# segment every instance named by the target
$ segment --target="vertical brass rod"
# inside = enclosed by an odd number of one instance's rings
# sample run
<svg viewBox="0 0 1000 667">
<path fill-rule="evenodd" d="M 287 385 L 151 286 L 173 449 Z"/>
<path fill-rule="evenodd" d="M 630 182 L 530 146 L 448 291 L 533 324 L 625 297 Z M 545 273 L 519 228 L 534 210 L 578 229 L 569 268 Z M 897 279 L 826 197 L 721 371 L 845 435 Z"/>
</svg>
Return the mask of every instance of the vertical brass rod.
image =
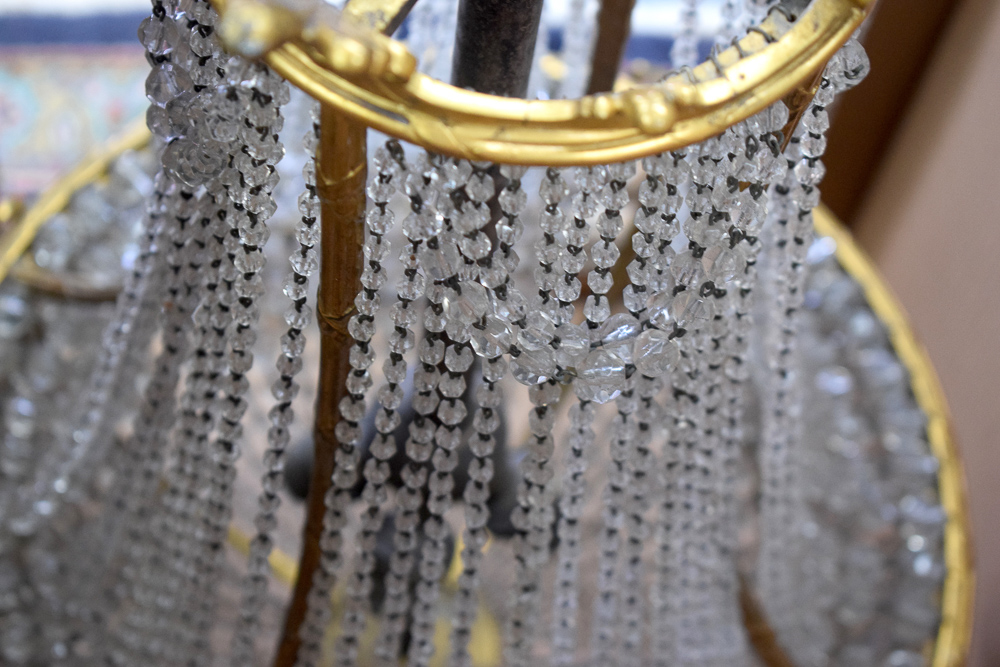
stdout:
<svg viewBox="0 0 1000 667">
<path fill-rule="evenodd" d="M 320 334 L 321 353 L 314 440 L 314 457 L 298 575 L 274 665 L 278 667 L 294 666 L 300 643 L 299 631 L 305 617 L 308 594 L 321 557 L 320 541 L 325 511 L 325 496 L 331 486 L 336 446 L 335 430 L 339 417 L 338 405 L 346 393 L 345 384 L 350 371 L 349 354 L 353 341 L 348 332 L 348 322 L 355 312 L 354 300 L 361 286 L 366 198 L 365 191 L 367 161 L 366 127 L 325 105 L 321 110 L 319 143 L 316 162 L 317 193 L 320 199 L 322 236 L 320 278 L 317 311 Z"/>
<path fill-rule="evenodd" d="M 597 36 L 593 53 L 591 73 L 588 86 L 587 94 L 595 94 L 612 90 L 616 79 L 630 33 L 631 16 L 636 0 L 602 0 L 598 18 Z"/>
<path fill-rule="evenodd" d="M 739 601 L 744 623 L 751 645 L 762 663 L 768 667 L 796 667 L 779 643 L 776 633 L 770 625 L 762 606 L 755 596 L 748 583 L 744 578 L 740 577 Z"/>
</svg>

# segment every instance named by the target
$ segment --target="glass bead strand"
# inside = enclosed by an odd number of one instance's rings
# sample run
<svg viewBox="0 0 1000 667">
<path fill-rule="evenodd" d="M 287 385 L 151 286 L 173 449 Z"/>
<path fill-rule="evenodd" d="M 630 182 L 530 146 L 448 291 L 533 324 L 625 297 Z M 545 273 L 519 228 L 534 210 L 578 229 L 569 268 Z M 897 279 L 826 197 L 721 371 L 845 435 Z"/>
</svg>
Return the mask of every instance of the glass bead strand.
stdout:
<svg viewBox="0 0 1000 667">
<path fill-rule="evenodd" d="M 284 293 L 291 301 L 294 310 L 281 341 L 282 350 L 275 365 L 280 375 L 271 389 L 275 403 L 269 413 L 268 448 L 264 454 L 265 473 L 261 479 L 261 491 L 258 497 L 258 509 L 254 523 L 258 534 L 251 540 L 247 575 L 243 583 L 243 593 L 239 623 L 233 637 L 231 664 L 235 667 L 249 664 L 255 656 L 255 646 L 270 573 L 269 557 L 274 547 L 274 533 L 277 521 L 276 514 L 281 501 L 279 490 L 284 477 L 284 467 L 289 438 L 289 428 L 294 419 L 293 402 L 299 391 L 296 375 L 301 371 L 306 340 L 299 316 L 308 306 L 310 279 L 318 266 L 311 252 L 320 242 L 319 208 L 320 204 L 316 188 L 315 148 L 319 137 L 319 107 L 314 104 L 311 110 L 312 123 L 303 140 L 307 158 L 303 171 L 305 189 L 299 198 L 300 217 L 295 236 L 299 246 L 289 258 L 291 270 L 285 280 Z"/>
<path fill-rule="evenodd" d="M 413 604 L 411 593 L 411 574 L 416 564 L 421 522 L 420 513 L 426 504 L 427 460 L 431 457 L 436 426 L 434 416 L 440 400 L 436 389 L 441 376 L 437 366 L 443 360 L 445 343 L 429 306 L 424 315 L 424 325 L 431 319 L 431 326 L 439 331 L 429 332 L 416 344 L 418 361 L 414 373 L 413 421 L 404 447 L 406 456 L 401 475 L 404 486 L 397 491 L 392 551 L 385 586 L 386 592 L 382 625 L 376 643 L 376 655 L 379 665 L 393 665 L 399 661 L 404 634 L 407 630 Z M 415 160 L 399 164 L 406 169 L 403 189 L 410 201 L 411 212 L 402 224 L 408 245 L 401 254 L 405 274 L 409 280 L 400 282 L 399 291 L 415 302 L 431 290 L 434 282 L 453 276 L 461 260 L 458 250 L 449 237 L 438 237 L 444 223 L 436 208 L 439 192 L 438 167 L 422 152 Z"/>
</svg>

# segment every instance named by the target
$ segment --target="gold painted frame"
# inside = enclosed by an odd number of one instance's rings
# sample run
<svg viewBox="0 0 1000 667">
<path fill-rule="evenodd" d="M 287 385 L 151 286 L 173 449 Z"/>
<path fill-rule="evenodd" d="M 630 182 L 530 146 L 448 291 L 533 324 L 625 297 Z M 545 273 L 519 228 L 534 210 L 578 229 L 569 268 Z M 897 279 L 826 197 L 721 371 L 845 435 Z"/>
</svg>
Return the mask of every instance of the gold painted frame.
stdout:
<svg viewBox="0 0 1000 667">
<path fill-rule="evenodd" d="M 931 654 L 930 667 L 961 667 L 965 665 L 971 636 L 975 580 L 970 542 L 970 521 L 960 454 L 952 432 L 948 407 L 936 373 L 924 348 L 917 340 L 901 305 L 880 275 L 871 260 L 855 242 L 847 229 L 842 226 L 830 210 L 821 205 L 813 211 L 816 234 L 831 237 L 836 243 L 836 257 L 843 268 L 862 287 L 867 301 L 873 312 L 886 329 L 895 353 L 910 375 L 910 385 L 917 403 L 927 418 L 927 435 L 932 453 L 939 462 L 938 481 L 939 496 L 947 516 L 944 534 L 944 556 L 946 571 L 941 600 L 941 621 Z"/>
<path fill-rule="evenodd" d="M 325 5 L 299 14 L 286 6 L 251 0 L 211 0 L 220 15 L 220 34 L 229 49 L 250 57 L 262 57 L 274 70 L 314 98 L 365 125 L 439 153 L 461 158 L 525 165 L 559 166 L 600 164 L 628 160 L 682 147 L 709 138 L 791 93 L 821 70 L 872 9 L 876 0 L 814 0 L 801 16 L 786 17 L 781 11 L 771 11 L 761 25 L 706 62 L 668 77 L 665 81 L 616 92 L 589 95 L 576 100 L 525 100 L 493 96 L 456 88 L 416 71 L 417 60 L 402 44 L 366 27 L 355 12 L 340 13 Z"/>
</svg>

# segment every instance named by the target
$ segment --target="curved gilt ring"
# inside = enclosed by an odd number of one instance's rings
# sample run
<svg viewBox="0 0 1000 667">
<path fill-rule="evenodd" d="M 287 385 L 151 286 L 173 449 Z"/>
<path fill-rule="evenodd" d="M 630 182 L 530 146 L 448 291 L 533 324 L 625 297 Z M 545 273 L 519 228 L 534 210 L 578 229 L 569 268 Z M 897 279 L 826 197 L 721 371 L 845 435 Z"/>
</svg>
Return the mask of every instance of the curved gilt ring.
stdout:
<svg viewBox="0 0 1000 667">
<path fill-rule="evenodd" d="M 382 132 L 440 153 L 468 159 L 532 165 L 566 166 L 617 162 L 677 148 L 711 137 L 780 99 L 819 70 L 854 31 L 874 5 L 875 0 L 817 0 L 792 23 L 782 12 L 772 11 L 759 27 L 711 60 L 652 85 L 638 86 L 624 91 L 591 95 L 575 100 L 524 100 L 491 96 L 457 88 L 416 71 L 416 58 L 400 43 L 325 5 L 310 5 L 308 10 L 247 0 L 211 0 L 221 14 L 220 34 L 230 50 L 252 57 L 262 57 L 276 71 L 311 96 Z"/>
</svg>

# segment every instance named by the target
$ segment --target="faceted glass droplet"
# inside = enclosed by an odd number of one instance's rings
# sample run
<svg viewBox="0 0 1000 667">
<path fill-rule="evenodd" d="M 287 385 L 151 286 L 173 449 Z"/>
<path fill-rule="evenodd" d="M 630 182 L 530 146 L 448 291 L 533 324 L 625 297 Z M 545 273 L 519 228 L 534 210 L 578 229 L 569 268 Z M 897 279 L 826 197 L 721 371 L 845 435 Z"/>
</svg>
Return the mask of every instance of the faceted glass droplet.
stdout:
<svg viewBox="0 0 1000 667">
<path fill-rule="evenodd" d="M 517 381 L 526 385 L 536 385 L 547 381 L 554 376 L 556 369 L 553 351 L 549 348 L 543 348 L 535 351 L 522 350 L 518 356 L 510 360 L 510 369 L 512 374 Z"/>
<path fill-rule="evenodd" d="M 478 321 L 486 314 L 490 304 L 488 293 L 484 287 L 477 282 L 467 281 L 459 284 L 458 293 L 445 298 L 443 304 L 445 312 L 449 318 L 455 319 L 466 325 L 470 325 Z"/>
<path fill-rule="evenodd" d="M 680 356 L 679 348 L 666 332 L 655 329 L 648 329 L 638 336 L 635 343 L 634 352 L 635 364 L 640 373 L 650 377 L 658 377 L 663 375 L 673 368 Z"/>
<path fill-rule="evenodd" d="M 681 327 L 695 329 L 700 327 L 714 316 L 714 307 L 712 299 L 699 297 L 693 290 L 687 290 L 675 296 L 670 308 L 670 314 L 673 320 Z"/>
<path fill-rule="evenodd" d="M 577 394 L 582 400 L 589 400 L 599 403 L 605 403 L 617 397 L 624 390 L 626 382 L 625 369 L 625 363 L 618 357 L 603 349 L 597 349 L 590 353 L 584 361 L 577 369 L 577 377 L 574 383 L 574 387 Z"/>
</svg>

